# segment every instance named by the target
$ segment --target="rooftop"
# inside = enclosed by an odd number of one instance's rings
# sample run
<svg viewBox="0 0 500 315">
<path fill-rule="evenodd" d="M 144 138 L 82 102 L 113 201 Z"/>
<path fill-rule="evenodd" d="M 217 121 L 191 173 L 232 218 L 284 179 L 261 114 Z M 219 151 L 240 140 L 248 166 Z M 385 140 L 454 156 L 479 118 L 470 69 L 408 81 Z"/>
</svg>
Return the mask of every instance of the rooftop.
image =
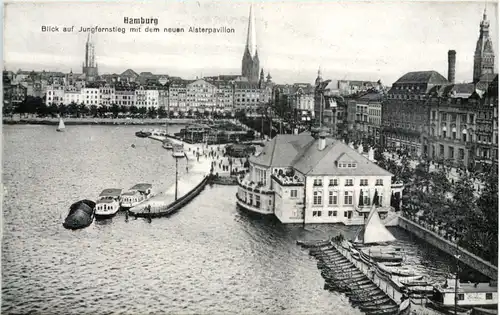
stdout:
<svg viewBox="0 0 500 315">
<path fill-rule="evenodd" d="M 104 189 L 99 196 L 100 197 L 108 197 L 119 196 L 121 193 L 122 189 L 119 189 L 111 188 L 109 189 Z"/>
<path fill-rule="evenodd" d="M 447 79 L 436 71 L 417 71 L 413 72 L 409 72 L 404 75 L 393 84 L 416 84 L 420 83 L 435 84 L 444 84 L 449 83 Z"/>
<path fill-rule="evenodd" d="M 146 183 L 139 183 L 130 188 L 130 190 L 146 191 L 148 189 L 152 188 L 152 184 Z"/>
</svg>

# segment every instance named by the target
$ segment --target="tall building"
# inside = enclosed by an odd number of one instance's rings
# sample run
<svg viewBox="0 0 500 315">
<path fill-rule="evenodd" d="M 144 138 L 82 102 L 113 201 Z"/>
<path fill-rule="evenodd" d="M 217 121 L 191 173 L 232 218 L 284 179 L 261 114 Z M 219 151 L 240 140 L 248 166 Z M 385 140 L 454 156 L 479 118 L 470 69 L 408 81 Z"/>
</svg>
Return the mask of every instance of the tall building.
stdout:
<svg viewBox="0 0 500 315">
<path fill-rule="evenodd" d="M 95 61 L 95 47 L 93 42 L 92 41 L 90 33 L 89 32 L 85 48 L 85 61 L 82 67 L 82 71 L 88 81 L 93 81 L 98 75 L 98 69 L 97 64 Z"/>
<path fill-rule="evenodd" d="M 480 24 L 480 34 L 476 46 L 474 57 L 473 82 L 475 83 L 479 82 L 482 76 L 486 74 L 494 74 L 494 57 L 493 45 L 489 35 L 489 22 L 487 19 L 486 8 L 483 15 L 483 19 Z"/>
<path fill-rule="evenodd" d="M 255 23 L 251 5 L 250 9 L 248 27 L 247 37 L 245 49 L 242 60 L 242 76 L 247 78 L 249 82 L 259 82 L 259 72 L 260 68 L 258 55 L 256 38 Z"/>
</svg>

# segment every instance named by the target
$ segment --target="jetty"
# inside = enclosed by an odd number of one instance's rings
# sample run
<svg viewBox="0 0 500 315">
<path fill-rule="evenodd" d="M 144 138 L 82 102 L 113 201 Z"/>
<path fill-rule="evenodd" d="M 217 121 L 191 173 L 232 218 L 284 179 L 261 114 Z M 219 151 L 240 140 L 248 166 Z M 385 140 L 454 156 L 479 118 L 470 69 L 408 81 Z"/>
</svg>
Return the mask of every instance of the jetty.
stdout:
<svg viewBox="0 0 500 315">
<path fill-rule="evenodd" d="M 324 290 L 341 292 L 346 295 L 353 306 L 358 308 L 363 312 L 370 315 L 387 314 L 410 314 L 411 304 L 409 298 L 388 294 L 387 286 L 384 288 L 374 282 L 365 271 L 359 268 L 339 250 L 340 243 L 334 241 L 318 240 L 319 241 L 305 242 L 298 241 L 297 243 L 305 248 L 309 248 L 309 254 L 317 259 L 317 268 L 321 270 L 321 274 L 325 281 Z"/>
<path fill-rule="evenodd" d="M 172 214 L 184 206 L 197 196 L 206 186 L 211 178 L 210 172 L 211 166 L 211 160 L 204 157 L 198 157 L 196 153 L 200 151 L 200 146 L 185 144 L 184 143 L 185 158 L 181 158 L 186 161 L 188 169 L 187 173 L 177 180 L 177 186 L 175 183 L 165 191 L 158 194 L 129 210 L 129 214 L 136 217 L 140 217 L 151 218 L 167 216 Z M 164 136 L 152 136 L 148 138 L 162 142 L 167 138 Z M 176 144 L 183 144 L 177 140 L 171 140 Z M 177 190 L 177 200 L 176 197 L 176 188 Z"/>
</svg>

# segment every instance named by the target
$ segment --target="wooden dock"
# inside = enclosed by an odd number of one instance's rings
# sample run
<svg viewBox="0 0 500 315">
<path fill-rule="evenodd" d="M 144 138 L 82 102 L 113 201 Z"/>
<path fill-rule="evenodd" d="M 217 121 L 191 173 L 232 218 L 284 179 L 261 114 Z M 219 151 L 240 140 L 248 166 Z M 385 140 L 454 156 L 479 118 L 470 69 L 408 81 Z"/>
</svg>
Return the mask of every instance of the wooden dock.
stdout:
<svg viewBox="0 0 500 315">
<path fill-rule="evenodd" d="M 405 315 L 410 313 L 411 304 L 409 299 L 396 301 L 377 285 L 361 270 L 338 249 L 338 244 L 324 240 L 313 242 L 296 242 L 300 245 L 310 249 L 309 254 L 317 259 L 317 264 L 325 281 L 324 289 L 344 293 L 349 299 L 352 305 L 358 308 L 363 312 L 369 315 L 390 314 Z"/>
</svg>

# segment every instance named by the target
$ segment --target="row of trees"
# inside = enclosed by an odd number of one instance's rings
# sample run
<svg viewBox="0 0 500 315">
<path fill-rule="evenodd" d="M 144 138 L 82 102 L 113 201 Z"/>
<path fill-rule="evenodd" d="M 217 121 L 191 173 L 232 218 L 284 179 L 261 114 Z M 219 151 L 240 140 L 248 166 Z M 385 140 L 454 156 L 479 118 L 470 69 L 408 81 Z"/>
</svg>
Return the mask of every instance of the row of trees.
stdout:
<svg viewBox="0 0 500 315">
<path fill-rule="evenodd" d="M 498 261 L 498 169 L 494 166 L 486 173 L 473 173 L 466 171 L 461 171 L 460 177 L 455 181 L 448 179 L 449 168 L 442 166 L 434 171 L 430 171 L 430 162 L 424 161 L 412 168 L 408 159 L 404 156 L 399 163 L 376 151 L 377 164 L 394 174 L 394 182 L 403 182 L 405 186 L 402 199 L 403 203 L 402 210 L 404 216 L 411 218 L 430 229 L 436 231 L 448 239 L 455 242 L 460 246 L 490 262 L 496 265 Z M 481 182 L 483 187 L 478 193 L 475 188 L 477 182 Z"/>
<path fill-rule="evenodd" d="M 69 116 L 78 118 L 83 117 L 113 117 L 124 116 L 158 118 L 164 118 L 168 117 L 167 111 L 162 107 L 157 109 L 153 108 L 130 106 L 119 106 L 115 104 L 108 106 L 103 105 L 99 106 L 95 105 L 87 106 L 83 104 L 79 104 L 73 103 L 68 105 L 60 104 L 52 104 L 47 106 L 42 98 L 28 96 L 24 102 L 10 106 L 3 106 L 3 117 L 12 116 L 12 114 L 29 115 L 36 115 L 39 117 L 54 117 L 61 116 L 65 117 Z M 226 116 L 223 113 L 213 112 L 206 110 L 201 112 L 189 110 L 186 112 L 181 112 L 177 113 L 177 117 L 184 117 L 201 118 L 205 117 L 222 118 Z M 171 109 L 169 117 L 174 117 L 175 113 Z"/>
</svg>

